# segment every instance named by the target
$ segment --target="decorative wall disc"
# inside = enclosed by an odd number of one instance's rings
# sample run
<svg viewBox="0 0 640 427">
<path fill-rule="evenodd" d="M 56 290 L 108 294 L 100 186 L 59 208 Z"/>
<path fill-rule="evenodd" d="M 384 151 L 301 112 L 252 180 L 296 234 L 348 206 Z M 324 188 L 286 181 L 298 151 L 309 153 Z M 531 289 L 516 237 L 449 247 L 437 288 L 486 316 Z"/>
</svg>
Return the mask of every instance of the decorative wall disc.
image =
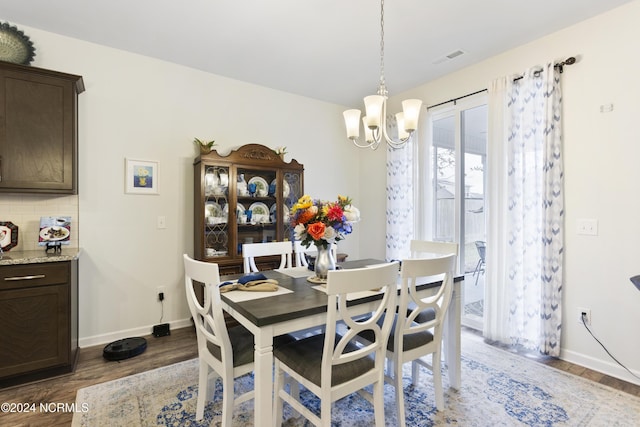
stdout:
<svg viewBox="0 0 640 427">
<path fill-rule="evenodd" d="M 14 26 L 12 26 L 8 23 L 0 23 L 0 60 L 24 65 L 28 65 L 33 61 L 35 54 L 35 49 L 28 36 Z"/>
</svg>

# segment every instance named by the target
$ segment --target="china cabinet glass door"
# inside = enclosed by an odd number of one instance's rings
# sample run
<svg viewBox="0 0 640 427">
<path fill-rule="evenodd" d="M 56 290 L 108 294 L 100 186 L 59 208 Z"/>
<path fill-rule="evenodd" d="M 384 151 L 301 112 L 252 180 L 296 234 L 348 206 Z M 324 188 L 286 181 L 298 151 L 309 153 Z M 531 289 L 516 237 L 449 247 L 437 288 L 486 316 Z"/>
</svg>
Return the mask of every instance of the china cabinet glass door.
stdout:
<svg viewBox="0 0 640 427">
<path fill-rule="evenodd" d="M 289 217 L 289 214 L 292 207 L 302 195 L 302 174 L 298 171 L 285 171 L 283 179 L 282 206 L 282 214 L 284 219 L 283 224 L 283 238 L 291 241 L 295 240 L 294 235 L 294 228 L 291 224 Z"/>
<path fill-rule="evenodd" d="M 204 179 L 205 183 L 204 196 L 204 233 L 205 251 L 204 256 L 208 258 L 225 257 L 229 255 L 229 243 L 228 234 L 229 221 L 233 219 L 229 212 L 229 168 L 225 167 L 208 165 L 205 169 Z"/>
<path fill-rule="evenodd" d="M 236 169 L 237 225 L 237 232 L 236 253 L 241 256 L 242 245 L 246 243 L 254 243 L 277 241 L 277 223 L 276 219 L 277 199 L 276 170 L 267 170 L 239 167 Z"/>
</svg>

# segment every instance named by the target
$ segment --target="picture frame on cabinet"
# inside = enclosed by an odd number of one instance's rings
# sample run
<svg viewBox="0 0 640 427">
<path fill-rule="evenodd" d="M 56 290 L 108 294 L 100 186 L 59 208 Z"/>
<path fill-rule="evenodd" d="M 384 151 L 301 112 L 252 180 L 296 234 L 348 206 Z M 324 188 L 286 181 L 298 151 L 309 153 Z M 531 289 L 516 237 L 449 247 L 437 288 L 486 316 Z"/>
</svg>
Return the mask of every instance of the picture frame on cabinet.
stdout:
<svg viewBox="0 0 640 427">
<path fill-rule="evenodd" d="M 71 222 L 72 218 L 68 216 L 48 216 L 46 217 L 41 217 L 40 222 L 40 228 L 38 236 L 38 245 L 40 246 L 65 245 L 70 245 L 71 227 Z"/>
<path fill-rule="evenodd" d="M 148 160 L 140 160 L 125 158 L 125 193 L 130 194 L 134 194 L 159 195 L 159 162 Z"/>
</svg>

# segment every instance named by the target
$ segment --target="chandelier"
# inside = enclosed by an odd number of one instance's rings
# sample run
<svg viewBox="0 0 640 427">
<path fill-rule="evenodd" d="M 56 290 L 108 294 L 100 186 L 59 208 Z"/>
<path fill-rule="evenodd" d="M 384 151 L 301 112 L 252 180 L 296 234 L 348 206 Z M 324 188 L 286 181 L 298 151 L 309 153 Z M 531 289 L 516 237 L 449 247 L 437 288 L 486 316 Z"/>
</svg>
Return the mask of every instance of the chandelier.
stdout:
<svg viewBox="0 0 640 427">
<path fill-rule="evenodd" d="M 417 99 L 410 99 L 402 102 L 403 112 L 396 114 L 397 130 L 397 139 L 389 136 L 387 126 L 387 92 L 384 73 L 384 0 L 381 0 L 380 25 L 381 29 L 380 52 L 380 77 L 378 90 L 376 95 L 371 95 L 364 98 L 366 114 L 362 119 L 364 127 L 365 140 L 363 144 L 358 140 L 360 133 L 360 119 L 361 111 L 357 109 L 346 110 L 343 114 L 345 121 L 347 136 L 357 147 L 377 149 L 383 138 L 391 148 L 397 148 L 404 147 L 417 127 L 422 101 Z"/>
</svg>

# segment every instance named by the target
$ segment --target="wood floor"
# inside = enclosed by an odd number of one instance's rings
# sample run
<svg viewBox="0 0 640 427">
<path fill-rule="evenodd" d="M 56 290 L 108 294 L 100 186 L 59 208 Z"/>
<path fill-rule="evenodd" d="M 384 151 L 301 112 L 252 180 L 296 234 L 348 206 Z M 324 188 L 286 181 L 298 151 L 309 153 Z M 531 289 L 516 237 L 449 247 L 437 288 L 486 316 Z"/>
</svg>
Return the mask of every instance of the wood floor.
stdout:
<svg viewBox="0 0 640 427">
<path fill-rule="evenodd" d="M 120 361 L 108 361 L 104 359 L 102 353 L 104 346 L 89 347 L 81 349 L 78 363 L 74 373 L 64 376 L 23 386 L 0 390 L 0 402 L 23 403 L 35 403 L 36 407 L 41 403 L 74 403 L 78 389 L 142 372 L 197 357 L 195 329 L 189 327 L 170 331 L 171 335 L 158 338 L 147 336 L 147 348 L 145 352 L 132 358 Z M 74 414 L 65 412 L 43 413 L 37 410 L 33 413 L 0 413 L 0 426 L 27 426 L 31 427 L 44 426 L 70 426 Z"/>
<path fill-rule="evenodd" d="M 103 346 L 99 346 L 81 349 L 76 371 L 72 374 L 36 383 L 0 390 L 0 402 L 34 404 L 38 408 L 40 403 L 50 404 L 67 403 L 74 403 L 77 389 L 120 378 L 197 357 L 196 340 L 194 328 L 184 328 L 172 331 L 170 336 L 158 338 L 151 336 L 146 337 L 148 345 L 146 351 L 141 355 L 118 362 L 106 361 L 102 355 Z M 45 426 L 49 427 L 70 425 L 74 414 L 62 411 L 49 413 L 43 413 L 37 408 L 35 412 L 17 413 L 0 413 L 0 426 Z M 640 397 L 640 386 L 621 381 L 577 365 L 551 358 L 533 357 L 533 359 L 545 364 L 612 387 Z M 477 333 L 463 329 L 463 339 L 481 339 Z M 532 357 L 527 354 L 522 357 Z"/>
</svg>

